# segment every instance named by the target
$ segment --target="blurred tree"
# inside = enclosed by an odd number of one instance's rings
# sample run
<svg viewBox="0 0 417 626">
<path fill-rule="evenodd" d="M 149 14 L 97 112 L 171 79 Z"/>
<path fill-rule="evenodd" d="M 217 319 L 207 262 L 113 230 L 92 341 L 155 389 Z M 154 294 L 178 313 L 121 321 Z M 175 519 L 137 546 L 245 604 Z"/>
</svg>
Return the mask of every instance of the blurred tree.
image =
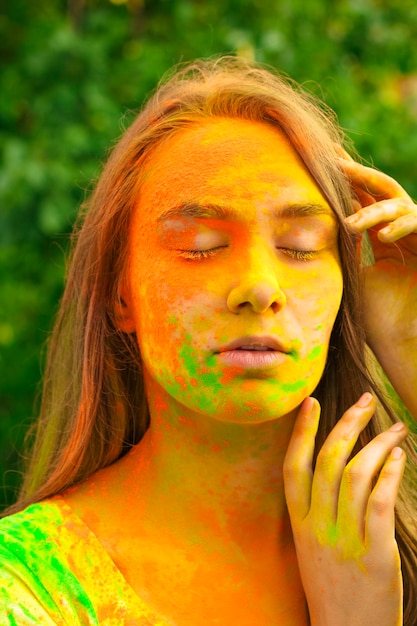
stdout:
<svg viewBox="0 0 417 626">
<path fill-rule="evenodd" d="M 11 502 L 18 481 L 19 453 L 25 431 L 37 410 L 32 408 L 37 384 L 41 375 L 41 348 L 45 342 L 62 288 L 67 237 L 78 207 L 100 169 L 107 150 L 128 123 L 143 100 L 167 69 L 177 62 L 220 53 L 237 53 L 270 64 L 293 77 L 328 102 L 338 113 L 341 123 L 363 157 L 395 177 L 416 197 L 415 163 L 417 155 L 417 6 L 414 0 L 281 0 L 231 0 L 227 3 L 217 0 L 40 0 L 31 4 L 25 0 L 14 0 L 0 16 L 0 51 L 2 66 L 0 81 L 0 356 L 0 467 L 4 488 L 0 504 Z"/>
</svg>

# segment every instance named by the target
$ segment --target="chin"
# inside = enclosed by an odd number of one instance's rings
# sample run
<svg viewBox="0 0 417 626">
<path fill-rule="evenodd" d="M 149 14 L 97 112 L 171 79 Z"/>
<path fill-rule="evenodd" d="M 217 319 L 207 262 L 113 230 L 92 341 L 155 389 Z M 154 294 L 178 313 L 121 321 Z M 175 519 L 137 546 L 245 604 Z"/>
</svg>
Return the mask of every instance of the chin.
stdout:
<svg viewBox="0 0 417 626">
<path fill-rule="evenodd" d="M 269 423 L 295 413 L 306 396 L 306 394 L 297 394 L 297 396 L 287 396 L 279 398 L 266 400 L 265 395 L 260 398 L 253 396 L 249 399 L 223 398 L 217 398 L 215 404 L 211 406 L 209 411 L 197 405 L 194 405 L 195 411 L 219 422 L 234 424 L 254 424 Z M 188 408 L 194 409 L 189 403 Z"/>
</svg>

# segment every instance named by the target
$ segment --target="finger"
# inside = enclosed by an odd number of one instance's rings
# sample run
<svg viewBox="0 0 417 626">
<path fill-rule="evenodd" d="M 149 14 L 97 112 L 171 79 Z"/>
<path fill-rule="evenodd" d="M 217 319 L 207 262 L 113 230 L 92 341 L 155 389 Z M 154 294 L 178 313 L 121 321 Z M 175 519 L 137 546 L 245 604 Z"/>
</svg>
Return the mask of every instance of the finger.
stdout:
<svg viewBox="0 0 417 626">
<path fill-rule="evenodd" d="M 356 198 L 353 199 L 354 205 L 355 210 L 357 211 L 363 208 L 373 204 L 376 202 L 376 199 L 362 190 L 356 188 L 355 191 Z"/>
<path fill-rule="evenodd" d="M 361 189 L 356 186 L 354 190 L 357 198 L 354 199 L 355 211 L 362 207 L 367 206 L 375 202 L 375 198 Z M 355 163 L 354 159 L 351 156 L 341 145 L 335 143 L 334 147 L 336 152 L 340 158 L 339 161 L 343 168 L 344 161 L 348 161 L 351 163 Z"/>
<path fill-rule="evenodd" d="M 364 166 L 356 161 L 338 158 L 338 161 L 341 167 L 350 180 L 352 187 L 360 189 L 373 196 L 378 200 L 400 197 L 410 199 L 410 197 L 400 184 L 391 177 L 379 171 L 369 167 Z"/>
<path fill-rule="evenodd" d="M 378 233 L 378 238 L 383 242 L 394 242 L 413 233 L 417 233 L 417 209 L 416 212 L 400 217 L 390 224 L 382 229 Z"/>
<path fill-rule="evenodd" d="M 370 393 L 364 393 L 358 402 L 347 410 L 329 435 L 319 452 L 313 477 L 311 492 L 311 508 L 316 510 L 322 519 L 326 519 L 335 522 L 336 520 L 340 485 L 347 461 L 361 432 L 368 422 L 375 411 L 375 401 Z"/>
<path fill-rule="evenodd" d="M 357 232 L 361 232 L 378 225 L 396 220 L 401 217 L 410 216 L 410 219 L 417 219 L 417 207 L 409 202 L 397 199 L 391 199 L 372 204 L 345 218 L 345 223 L 350 227 Z"/>
<path fill-rule="evenodd" d="M 334 143 L 334 147 L 335 151 L 341 159 L 344 159 L 349 161 L 353 161 L 353 159 L 349 153 L 343 148 L 343 146 L 337 143 Z"/>
<path fill-rule="evenodd" d="M 310 506 L 312 471 L 312 465 L 315 443 L 315 439 L 319 422 L 320 412 L 320 406 L 317 400 L 313 398 L 306 398 L 303 403 L 294 425 L 293 431 L 285 458 L 283 467 L 285 494 L 289 513 L 292 521 L 296 519 L 303 520 L 308 513 Z"/>
<path fill-rule="evenodd" d="M 341 536 L 348 537 L 353 533 L 363 539 L 365 532 L 365 520 L 369 497 L 371 492 L 372 483 L 395 446 L 400 445 L 406 437 L 408 432 L 404 424 L 400 423 L 395 424 L 387 431 L 379 435 L 363 448 L 347 465 L 343 475 L 340 487 L 337 516 L 337 521 Z"/>
<path fill-rule="evenodd" d="M 375 550 L 393 540 L 395 532 L 395 505 L 401 481 L 404 471 L 406 456 L 404 452 L 399 447 L 395 447 L 391 453 L 383 467 L 377 482 L 370 496 L 368 504 L 366 525 L 365 526 L 365 542 L 370 550 L 375 549 Z"/>
</svg>

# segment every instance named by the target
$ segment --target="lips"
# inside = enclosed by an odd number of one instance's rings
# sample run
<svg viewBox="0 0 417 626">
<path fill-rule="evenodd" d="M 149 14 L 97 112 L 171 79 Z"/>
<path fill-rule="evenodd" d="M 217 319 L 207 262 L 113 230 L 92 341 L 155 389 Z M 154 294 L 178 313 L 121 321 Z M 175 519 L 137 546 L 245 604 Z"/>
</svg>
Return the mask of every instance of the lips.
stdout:
<svg viewBox="0 0 417 626">
<path fill-rule="evenodd" d="M 257 346 L 242 346 L 238 348 L 237 349 L 237 350 L 256 351 L 273 351 L 273 349 L 268 347 L 262 346 L 261 345 L 259 346 L 255 345 Z"/>
<path fill-rule="evenodd" d="M 261 376 L 262 378 L 276 375 L 278 367 L 282 367 L 288 360 L 290 351 L 289 347 L 277 338 L 273 336 L 255 336 L 253 335 L 240 338 L 220 348 L 217 354 L 219 359 L 224 365 L 236 368 L 247 375 Z"/>
<path fill-rule="evenodd" d="M 261 352 L 262 351 L 272 351 L 288 353 L 289 351 L 288 347 L 282 342 L 274 336 L 246 336 L 233 341 L 226 345 L 219 348 L 218 352 L 220 353 L 234 351 L 238 350 L 243 351 Z"/>
</svg>

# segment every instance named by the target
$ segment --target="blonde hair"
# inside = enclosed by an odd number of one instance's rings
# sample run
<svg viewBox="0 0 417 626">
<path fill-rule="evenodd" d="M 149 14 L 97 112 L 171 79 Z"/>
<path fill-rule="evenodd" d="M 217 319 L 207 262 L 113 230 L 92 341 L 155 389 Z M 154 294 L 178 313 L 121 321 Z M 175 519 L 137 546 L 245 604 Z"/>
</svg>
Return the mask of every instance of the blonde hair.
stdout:
<svg viewBox="0 0 417 626">
<path fill-rule="evenodd" d="M 140 196 L 141 168 L 159 142 L 182 128 L 216 116 L 258 121 L 280 128 L 288 137 L 338 217 L 340 224 L 340 253 L 344 284 L 342 303 L 332 332 L 327 366 L 315 393 L 323 409 L 317 444 L 317 450 L 344 411 L 356 401 L 362 392 L 371 388 L 379 399 L 380 407 L 374 419 L 361 435 L 360 446 L 364 445 L 396 418 L 383 390 L 371 375 L 367 363 L 367 353 L 361 303 L 360 279 L 355 240 L 345 227 L 343 217 L 353 211 L 350 186 L 337 164 L 337 146 L 344 142 L 332 112 L 289 80 L 255 64 L 232 56 L 215 60 L 197 62 L 179 70 L 161 85 L 113 150 L 95 190 L 75 226 L 66 287 L 50 342 L 40 414 L 36 427 L 32 456 L 18 502 L 8 512 L 19 510 L 28 504 L 56 494 L 117 460 L 141 439 L 150 421 L 144 390 L 140 356 L 135 337 L 118 331 L 113 307 L 119 299 L 119 282 L 126 266 L 128 234 L 132 212 Z M 409 456 L 408 473 L 401 489 L 397 510 L 397 539 L 401 553 L 404 578 L 405 624 L 411 626 L 417 613 L 417 597 L 414 580 L 417 569 L 417 539 L 415 477 L 417 462 L 415 446 L 411 439 L 405 446 Z"/>
</svg>

